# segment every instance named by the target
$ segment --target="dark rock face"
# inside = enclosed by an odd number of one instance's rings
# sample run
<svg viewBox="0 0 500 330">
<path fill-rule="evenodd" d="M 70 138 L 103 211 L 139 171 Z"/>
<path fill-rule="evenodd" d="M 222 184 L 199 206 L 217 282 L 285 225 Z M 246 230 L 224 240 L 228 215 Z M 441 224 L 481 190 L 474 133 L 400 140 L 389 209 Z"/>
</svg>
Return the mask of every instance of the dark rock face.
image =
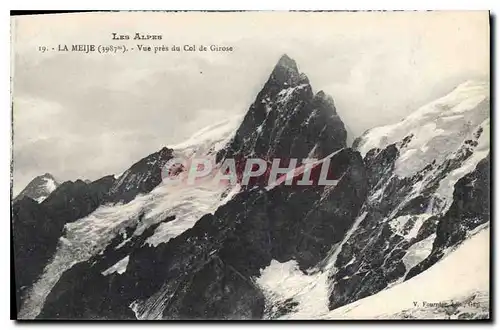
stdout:
<svg viewBox="0 0 500 330">
<path fill-rule="evenodd" d="M 74 182 L 68 181 L 60 185 L 47 199 L 42 202 L 42 206 L 46 208 L 53 218 L 61 219 L 63 223 L 71 222 L 87 215 L 94 211 L 103 201 L 107 193 L 115 180 L 112 176 L 107 176 L 88 184 L 81 180 L 78 180 Z"/>
<path fill-rule="evenodd" d="M 336 112 L 333 100 L 322 92 L 314 94 L 306 76 L 298 71 L 296 63 L 285 54 L 279 61 L 232 139 L 216 156 L 218 162 L 228 158 L 243 159 L 257 157 L 266 159 L 327 158 L 331 159 L 329 173 L 336 182 L 329 186 L 279 185 L 273 188 L 257 185 L 247 187 L 211 214 L 206 214 L 191 228 L 166 242 L 153 246 L 146 243 L 161 223 L 145 228 L 140 214 L 99 253 L 65 271 L 44 301 L 39 319 L 218 319 L 257 319 L 278 317 L 300 308 L 299 301 L 289 297 L 271 303 L 254 279 L 273 261 L 284 262 L 295 260 L 302 272 L 317 271 L 329 272 L 329 308 L 333 309 L 373 294 L 422 272 L 443 257 L 445 249 L 460 243 L 477 227 L 489 221 L 489 157 L 480 162 L 474 171 L 455 182 L 452 197 L 440 195 L 441 183 L 474 155 L 482 131 L 477 131 L 473 138 L 464 142 L 438 163 L 434 161 L 405 178 L 395 174 L 404 149 L 414 137 L 411 133 L 398 142 L 379 149 L 371 149 L 363 159 L 359 152 L 346 147 L 346 130 Z M 27 286 L 33 281 L 54 250 L 35 249 L 40 243 L 55 247 L 65 222 L 86 215 L 103 203 L 127 203 L 142 193 L 148 193 L 161 182 L 161 171 L 166 162 L 172 158 L 172 150 L 164 148 L 136 163 L 117 180 L 107 177 L 87 185 L 80 181 L 63 185 L 41 204 L 25 198 L 15 209 L 14 223 L 26 223 L 19 233 L 18 265 L 29 264 L 35 257 L 40 259 L 38 270 L 18 275 Z M 415 245 L 430 244 L 428 257 L 408 257 Z M 48 225 L 47 235 L 43 234 L 31 247 L 30 243 L 38 227 Z M 125 260 L 126 268 L 116 272 L 109 272 Z M 174 220 L 173 216 L 164 219 L 163 223 Z"/>
<path fill-rule="evenodd" d="M 147 238 L 152 234 L 159 224 L 153 226 L 147 229 L 140 235 L 132 236 L 137 225 L 126 229 L 126 235 L 132 238 L 121 246 L 122 236 L 118 236 L 108 245 L 103 253 L 83 262 L 79 263 L 66 272 L 57 285 L 57 289 L 52 291 L 57 293 L 48 295 L 42 312 L 37 318 L 46 318 L 49 314 L 49 318 L 78 319 L 103 319 L 105 314 L 107 319 L 135 319 L 133 312 L 127 305 L 120 304 L 121 299 L 126 297 L 121 295 L 123 289 L 119 274 L 111 273 L 106 277 L 102 273 L 136 249 L 140 248 Z M 66 301 L 66 306 L 52 305 L 53 301 Z M 115 291 L 117 296 L 110 296 L 105 293 Z M 173 219 L 164 219 L 168 222 Z M 75 299 L 76 295 L 80 298 Z"/>
<path fill-rule="evenodd" d="M 475 170 L 459 180 L 455 186 L 454 195 L 454 200 L 448 211 L 441 217 L 437 220 L 436 236 L 431 253 L 428 257 L 408 272 L 406 279 L 409 279 L 429 268 L 443 257 L 445 249 L 456 245 L 462 242 L 466 237 L 467 233 L 479 226 L 490 221 L 490 155 L 479 163 Z"/>
<path fill-rule="evenodd" d="M 344 149 L 333 157 L 331 165 L 335 171 L 340 170 L 339 181 L 334 188 L 326 187 L 318 201 L 313 205 L 301 224 L 301 228 L 298 234 L 301 240 L 295 257 L 302 269 L 306 269 L 314 266 L 324 258 L 333 245 L 341 242 L 347 231 L 353 224 L 354 220 L 359 212 L 368 192 L 367 174 L 360 155 L 350 149 Z"/>
<path fill-rule="evenodd" d="M 51 228 L 58 225 L 52 225 L 52 221 L 46 212 L 46 210 L 35 201 L 28 197 L 24 197 L 14 203 L 12 211 L 14 231 L 13 232 L 15 271 L 16 297 L 17 307 L 19 311 L 22 296 L 25 291 L 33 282 L 42 270 L 44 266 L 44 260 L 48 259 L 53 251 L 51 244 L 53 237 Z M 57 243 L 58 236 L 54 241 Z"/>
<path fill-rule="evenodd" d="M 79 180 L 74 182 L 68 181 L 63 183 L 44 200 L 39 205 L 31 199 L 26 197 L 13 203 L 13 217 L 14 249 L 16 272 L 17 303 L 19 308 L 22 301 L 24 293 L 36 280 L 56 250 L 59 239 L 62 235 L 65 224 L 75 221 L 88 215 L 97 209 L 100 205 L 111 202 L 128 202 L 133 199 L 139 194 L 149 192 L 162 181 L 161 170 L 167 160 L 171 158 L 171 149 L 164 148 L 159 151 L 148 156 L 136 163 L 117 180 L 110 175 L 89 183 Z"/>
<path fill-rule="evenodd" d="M 308 157 L 320 159 L 339 149 L 346 147 L 346 131 L 344 125 L 336 112 L 333 99 L 321 91 L 314 95 L 307 76 L 299 72 L 296 63 L 285 54 L 275 67 L 268 80 L 247 113 L 242 123 L 231 142 L 217 154 L 217 161 L 227 158 L 256 157 L 264 159 L 283 158 L 288 159 L 292 157 L 303 159 Z"/>
<path fill-rule="evenodd" d="M 43 269 L 55 251 L 65 224 L 74 221 L 91 213 L 100 205 L 106 193 L 114 182 L 112 175 L 87 184 L 80 180 L 73 182 L 68 181 L 62 184 L 46 199 L 40 204 L 29 198 L 25 197 L 13 204 L 13 224 L 17 303 L 19 307 L 25 290 L 30 287 L 41 273 Z"/>
<path fill-rule="evenodd" d="M 263 313 L 263 305 L 264 296 L 255 286 L 250 279 L 246 278 L 233 267 L 223 262 L 220 258 L 215 257 L 208 262 L 197 272 L 176 290 L 172 302 L 164 312 L 162 316 L 166 319 L 232 319 L 260 319 Z"/>
<path fill-rule="evenodd" d="M 242 192 L 216 211 L 214 215 L 207 214 L 197 222 L 193 228 L 167 242 L 156 247 L 140 245 L 125 251 L 130 251 L 127 269 L 122 275 L 104 276 L 100 273 L 123 257 L 124 252 L 110 259 L 110 253 L 106 252 L 65 272 L 46 300 L 41 318 L 127 318 L 131 315 L 128 307 L 132 305 L 138 318 L 191 319 L 245 319 L 262 318 L 264 311 L 264 295 L 251 279 L 260 274 L 260 269 L 269 265 L 272 259 L 286 261 L 296 257 L 304 268 L 325 257 L 331 245 L 341 240 L 361 206 L 366 190 L 365 174 L 360 155 L 347 148 L 334 155 L 331 163 L 332 169 L 343 169 L 338 175 L 339 183 L 328 191 L 323 187 L 309 187 L 279 186 L 269 191 L 257 189 Z M 321 216 L 309 213 L 315 203 L 319 204 Z M 87 279 L 76 280 L 80 273 L 95 274 Z M 83 295 L 77 303 L 73 302 L 75 295 Z M 103 264 L 104 258 L 110 261 Z M 352 203 L 346 203 L 348 198 Z"/>
<path fill-rule="evenodd" d="M 264 318 L 268 320 L 278 319 L 280 317 L 288 314 L 297 310 L 298 302 L 291 298 L 280 301 L 274 301 L 267 304 L 264 313 Z"/>
<path fill-rule="evenodd" d="M 142 159 L 133 165 L 125 172 L 120 176 L 110 190 L 108 195 L 106 198 L 106 202 L 116 203 L 121 202 L 127 203 L 134 199 L 139 194 L 148 193 L 162 182 L 162 171 L 164 166 L 172 157 L 172 150 L 165 147 L 158 151 Z"/>
<path fill-rule="evenodd" d="M 142 319 L 262 319 L 265 307 L 264 295 L 254 283 L 253 277 L 260 275 L 260 269 L 269 265 L 272 259 L 283 261 L 297 259 L 301 268 L 305 269 L 325 258 L 332 245 L 340 241 L 358 213 L 368 189 L 366 172 L 360 154 L 348 148 L 331 155 L 330 171 L 338 181 L 336 186 L 291 186 L 281 185 L 269 190 L 259 187 L 242 191 L 213 214 L 204 215 L 191 229 L 156 247 L 142 244 L 148 233 L 136 236 L 116 251 L 117 241 L 110 244 L 103 253 L 73 267 L 64 273 L 47 298 L 39 318 L 63 318 L 124 319 L 136 317 Z M 295 62 L 285 55 L 279 61 L 266 84 L 247 114 L 235 137 L 217 156 L 218 160 L 228 157 L 305 158 L 310 154 L 318 159 L 345 147 L 346 132 L 342 122 L 336 114 L 332 99 L 321 92 L 313 96 L 307 77 L 299 73 Z M 115 202 L 129 200 L 127 187 L 136 186 L 136 167 L 154 182 L 161 179 L 161 172 L 155 170 L 171 158 L 171 150 L 166 149 L 149 159 L 142 160 L 120 177 L 111 190 L 109 200 Z M 125 273 L 105 276 L 101 273 L 127 255 L 129 259 Z M 153 171 L 145 170 L 147 163 L 153 163 Z M 144 183 L 142 192 L 150 192 Z"/>
<path fill-rule="evenodd" d="M 93 182 L 85 182 L 81 180 L 64 182 L 38 205 L 34 200 L 27 197 L 15 200 L 13 206 L 13 216 L 14 250 L 16 269 L 17 304 L 20 305 L 25 291 L 32 285 L 54 253 L 66 223 L 72 222 L 88 215 L 97 209 L 100 205 L 111 202 L 129 202 L 139 194 L 149 192 L 162 181 L 161 172 L 164 165 L 172 156 L 172 149 L 163 148 L 159 151 L 148 156 L 133 165 L 117 181 L 111 174 Z M 54 179 L 45 175 L 34 179 L 19 196 L 26 196 L 41 191 L 36 189 L 47 179 Z"/>
<path fill-rule="evenodd" d="M 51 174 L 47 173 L 40 176 L 35 177 L 19 194 L 19 195 L 14 198 L 13 203 L 24 198 L 24 197 L 28 197 L 36 201 L 40 202 L 49 196 L 52 192 L 59 184 Z"/>
<path fill-rule="evenodd" d="M 489 221 L 489 161 L 485 159 L 477 165 L 476 170 L 462 178 L 455 184 L 452 204 L 444 215 L 435 214 L 433 210 L 439 209 L 444 201 L 435 195 L 442 179 L 460 167 L 473 154 L 477 141 L 465 141 L 454 154 L 439 165 L 433 162 L 410 177 L 401 178 L 394 174 L 394 166 L 402 148 L 411 140 L 412 136 L 407 136 L 401 143 L 390 145 L 383 150 L 373 149 L 367 153 L 364 160 L 368 176 L 369 192 L 360 212 L 360 222 L 346 242 L 341 247 L 335 262 L 336 272 L 330 276 L 332 289 L 329 308 L 333 309 L 374 294 L 386 288 L 389 284 L 408 279 L 425 270 L 443 257 L 443 249 L 456 245 L 465 239 L 466 234 L 479 225 Z M 431 254 L 424 260 L 420 261 L 410 270 L 404 262 L 411 246 L 427 239 L 432 239 L 431 234 L 436 236 Z M 399 231 L 393 228 L 392 221 L 401 222 L 402 217 L 406 219 Z M 413 194 L 413 188 L 418 185 L 423 185 L 418 195 Z"/>
</svg>

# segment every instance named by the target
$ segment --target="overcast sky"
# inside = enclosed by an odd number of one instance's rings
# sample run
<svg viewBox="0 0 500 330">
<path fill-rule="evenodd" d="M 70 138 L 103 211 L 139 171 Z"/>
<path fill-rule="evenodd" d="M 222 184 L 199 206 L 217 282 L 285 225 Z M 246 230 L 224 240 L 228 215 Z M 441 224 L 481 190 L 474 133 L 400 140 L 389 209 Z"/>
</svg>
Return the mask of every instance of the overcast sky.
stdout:
<svg viewBox="0 0 500 330">
<path fill-rule="evenodd" d="M 399 121 L 411 111 L 451 90 L 456 85 L 468 79 L 489 79 L 489 39 L 488 14 L 484 12 L 365 13 L 125 13 L 44 15 L 17 17 L 12 20 L 13 45 L 14 194 L 18 193 L 33 177 L 48 172 L 61 181 L 80 178 L 93 180 L 108 174 L 119 173 L 144 156 L 161 148 L 181 142 L 203 127 L 246 112 L 281 54 L 286 53 L 297 61 L 300 70 L 308 76 L 314 91 L 323 90 L 333 96 L 339 114 L 355 137 L 369 128 Z M 158 45 L 211 44 L 233 46 L 233 53 L 168 53 L 154 54 L 133 52 L 113 55 L 50 52 L 42 53 L 37 51 L 38 46 L 56 47 L 60 44 L 125 44 L 130 47 L 144 42 L 133 41 L 112 42 L 111 32 L 122 34 L 146 33 L 163 35 L 163 40 L 148 43 Z"/>
</svg>

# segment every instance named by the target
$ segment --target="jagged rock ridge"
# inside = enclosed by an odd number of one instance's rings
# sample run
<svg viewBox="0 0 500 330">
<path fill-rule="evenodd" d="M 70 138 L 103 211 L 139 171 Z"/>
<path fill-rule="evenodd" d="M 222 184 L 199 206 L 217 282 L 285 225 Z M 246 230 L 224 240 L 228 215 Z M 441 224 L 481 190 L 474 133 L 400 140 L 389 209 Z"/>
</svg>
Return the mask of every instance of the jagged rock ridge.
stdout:
<svg viewBox="0 0 500 330">
<path fill-rule="evenodd" d="M 22 199 L 24 197 L 28 197 L 40 203 L 48 197 L 59 185 L 55 178 L 49 173 L 44 173 L 46 174 L 35 177 L 13 200 L 15 202 Z"/>
<path fill-rule="evenodd" d="M 14 256 L 16 268 L 16 287 L 18 308 L 26 298 L 29 289 L 41 274 L 44 268 L 53 256 L 59 243 L 59 239 L 64 233 L 65 225 L 89 215 L 100 206 L 107 203 L 128 202 L 140 194 L 149 192 L 161 182 L 161 172 L 166 161 L 171 158 L 172 149 L 162 148 L 161 150 L 146 157 L 136 163 L 116 180 L 112 174 L 92 182 L 85 182 L 81 180 L 68 181 L 61 184 L 45 199 L 39 204 L 29 197 L 14 200 L 12 212 L 12 221 L 14 237 Z M 45 176 L 35 178 L 32 182 L 39 182 L 38 178 L 49 179 L 53 177 L 45 175 Z M 28 193 L 33 189 L 26 190 L 34 185 L 30 185 L 25 189 Z"/>
<path fill-rule="evenodd" d="M 489 204 L 489 102 L 487 86 L 481 83 L 466 82 L 444 97 L 421 108 L 400 123 L 374 129 L 356 141 L 356 146 L 365 156 L 364 161 L 368 172 L 369 190 L 368 197 L 361 209 L 359 223 L 345 243 L 338 248 L 333 271 L 330 276 L 331 281 L 330 308 L 333 309 L 373 294 L 422 272 L 445 256 L 444 250 L 460 243 L 477 227 L 489 222 L 490 211 Z"/>
<path fill-rule="evenodd" d="M 299 72 L 295 61 L 284 54 L 278 62 L 267 81 L 246 114 L 240 126 L 228 146 L 220 151 L 217 156 L 217 161 L 227 158 L 257 157 L 265 159 L 282 158 L 315 158 L 320 159 L 341 148 L 346 147 L 346 131 L 342 121 L 336 112 L 333 99 L 322 91 L 314 95 L 307 76 Z"/>
<path fill-rule="evenodd" d="M 347 149 L 332 156 L 331 168 L 342 172 L 337 175 L 341 177 L 335 189 L 326 190 L 322 187 L 306 187 L 297 191 L 297 187 L 279 186 L 269 191 L 256 189 L 238 194 L 229 202 L 217 210 L 214 215 L 209 214 L 201 218 L 193 227 L 179 236 L 157 246 L 142 246 L 133 250 L 129 255 L 129 262 L 124 273 L 105 276 L 101 273 L 110 266 L 109 254 L 98 255 L 66 272 L 48 296 L 40 318 L 125 318 L 132 317 L 130 313 L 121 314 L 116 311 L 125 311 L 127 306 L 132 306 L 136 317 L 143 319 L 192 319 L 263 318 L 264 297 L 260 289 L 253 282 L 253 278 L 274 259 L 281 260 L 299 259 L 304 268 L 326 257 L 329 246 L 340 241 L 357 213 L 366 193 L 361 159 L 357 153 Z M 92 274 L 88 281 L 76 280 L 81 273 Z M 83 299 L 71 303 L 75 294 L 82 295 Z M 113 259 L 117 263 L 125 254 L 121 254 Z"/>
<path fill-rule="evenodd" d="M 116 229 L 100 232 L 113 236 L 87 258 L 66 270 L 53 286 L 35 316 L 46 319 L 71 318 L 100 319 L 261 319 L 274 310 L 272 317 L 288 317 L 303 309 L 304 292 L 311 288 L 301 288 L 299 296 L 284 296 L 277 300 L 255 280 L 274 263 L 297 262 L 301 276 L 324 280 L 326 303 L 316 311 L 324 313 L 413 278 L 446 256 L 446 252 L 489 223 L 489 102 L 481 87 L 470 83 L 455 93 L 410 116 L 400 124 L 373 130 L 356 141 L 355 146 L 360 152 L 345 147 L 345 128 L 335 112 L 333 100 L 320 92 L 314 96 L 306 76 L 299 73 L 295 61 L 283 55 L 231 140 L 217 155 L 217 159 L 259 157 L 330 158 L 336 184 L 332 186 L 278 186 L 271 188 L 255 187 L 225 198 L 215 212 L 208 212 L 195 222 L 193 227 L 151 244 L 151 239 L 162 227 L 171 230 L 188 215 L 175 207 L 169 212 L 146 209 L 139 203 L 125 207 L 119 203 L 99 215 L 111 215 L 112 208 L 120 208 L 109 221 Z M 129 200 L 126 181 L 133 182 L 137 176 L 129 173 L 115 183 L 127 197 L 109 199 L 113 203 Z M 171 151 L 152 157 L 157 165 L 169 160 Z M 306 316 L 312 318 L 325 316 L 312 311 Z M 108 272 L 125 261 L 120 272 Z M 151 194 L 151 199 L 167 195 Z M 151 222 L 151 213 L 158 213 Z"/>
<path fill-rule="evenodd" d="M 88 184 L 80 180 L 74 182 L 68 181 L 63 183 L 40 204 L 27 196 L 13 203 L 12 214 L 12 220 L 14 244 L 15 277 L 18 308 L 24 299 L 26 291 L 32 285 L 55 252 L 59 238 L 63 233 L 65 224 L 76 220 L 94 211 L 102 202 L 105 195 L 114 181 L 113 176 L 108 176 Z"/>
<path fill-rule="evenodd" d="M 132 200 L 139 194 L 149 193 L 155 187 L 162 182 L 162 173 L 164 165 L 172 158 L 172 150 L 165 147 L 160 150 L 142 159 L 134 164 L 126 171 L 118 177 L 116 181 L 107 194 L 106 201 L 115 203 L 120 202 L 128 203 Z"/>
<path fill-rule="evenodd" d="M 96 255 L 66 271 L 47 297 L 39 317 L 44 318 L 154 318 L 178 319 L 195 318 L 263 318 L 264 295 L 252 279 L 274 259 L 285 260 L 296 258 L 305 269 L 325 257 L 331 245 L 340 241 L 358 212 L 366 193 L 365 172 L 360 154 L 349 149 L 339 150 L 345 146 L 345 129 L 335 110 L 332 99 L 321 92 L 314 96 L 305 75 L 299 74 L 295 62 L 284 55 L 280 60 L 236 133 L 235 138 L 219 153 L 220 157 L 280 156 L 304 158 L 312 153 L 317 157 L 331 157 L 331 169 L 338 181 L 335 187 L 316 186 L 303 188 L 278 186 L 270 190 L 260 188 L 238 194 L 214 213 L 203 216 L 194 226 L 178 236 L 156 246 L 143 245 L 130 251 L 126 271 L 121 274 L 102 275 L 113 262 L 117 263 L 125 257 L 124 253 Z M 252 139 L 256 142 L 251 148 L 235 149 L 239 137 Z M 254 117 L 265 111 L 265 106 L 272 107 L 265 122 L 254 122 Z M 260 138 L 255 132 L 268 132 L 272 138 Z M 78 302 L 69 303 L 77 292 L 83 296 Z M 127 238 L 119 249 L 125 248 L 132 241 Z M 88 279 L 74 281 L 83 273 L 88 275 Z"/>
</svg>

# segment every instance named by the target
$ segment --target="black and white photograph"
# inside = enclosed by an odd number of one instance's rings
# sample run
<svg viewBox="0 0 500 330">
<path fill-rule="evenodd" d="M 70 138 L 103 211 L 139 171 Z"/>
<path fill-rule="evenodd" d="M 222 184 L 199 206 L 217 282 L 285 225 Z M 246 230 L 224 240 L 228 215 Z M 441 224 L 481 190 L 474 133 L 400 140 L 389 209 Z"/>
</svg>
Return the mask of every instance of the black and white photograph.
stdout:
<svg viewBox="0 0 500 330">
<path fill-rule="evenodd" d="M 349 320 L 491 320 L 491 189 L 490 15 L 489 11 L 100 11 L 11 15 L 11 36 L 11 269 L 13 319 L 65 321 L 204 320 Z"/>
</svg>

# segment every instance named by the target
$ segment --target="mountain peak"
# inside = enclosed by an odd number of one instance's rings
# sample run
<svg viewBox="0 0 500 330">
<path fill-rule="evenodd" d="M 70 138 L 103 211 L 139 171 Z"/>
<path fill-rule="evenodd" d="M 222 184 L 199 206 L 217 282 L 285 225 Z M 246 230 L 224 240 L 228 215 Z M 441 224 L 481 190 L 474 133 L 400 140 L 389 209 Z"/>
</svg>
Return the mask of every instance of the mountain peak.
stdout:
<svg viewBox="0 0 500 330">
<path fill-rule="evenodd" d="M 315 95 L 315 99 L 319 100 L 323 102 L 335 110 L 335 106 L 334 101 L 331 95 L 326 94 L 323 90 L 321 90 Z"/>
<path fill-rule="evenodd" d="M 305 74 L 299 72 L 298 67 L 296 62 L 285 53 L 278 61 L 273 70 L 267 84 L 270 88 L 278 91 L 285 87 L 294 87 L 303 84 L 309 84 L 309 80 Z"/>
<path fill-rule="evenodd" d="M 344 125 L 340 118 L 336 113 L 332 98 L 323 92 L 314 95 L 309 81 L 306 75 L 299 72 L 295 61 L 284 53 L 279 60 L 266 83 L 247 112 L 243 121 L 232 139 L 226 147 L 218 152 L 216 160 L 220 162 L 223 158 L 255 156 L 266 158 L 306 158 L 312 153 L 317 157 L 322 158 L 341 148 L 345 147 L 346 133 Z"/>
<path fill-rule="evenodd" d="M 164 165 L 171 159 L 173 158 L 173 149 L 163 147 L 158 151 L 153 153 L 143 158 L 135 163 L 123 173 L 118 176 L 119 180 L 115 181 L 109 191 L 107 198 L 107 202 L 115 203 L 122 202 L 127 203 L 134 199 L 139 194 L 148 193 L 162 182 L 162 173 Z"/>
<path fill-rule="evenodd" d="M 37 177 L 38 178 L 42 178 L 51 179 L 55 181 L 56 181 L 55 177 L 51 174 L 47 172 L 47 173 L 44 174 Z"/>
<path fill-rule="evenodd" d="M 298 72 L 298 68 L 296 62 L 286 54 L 283 54 L 276 65 L 276 67 L 282 67 L 290 69 L 296 72 Z"/>
<path fill-rule="evenodd" d="M 17 197 L 15 197 L 14 201 L 22 199 L 24 197 L 28 197 L 40 203 L 48 197 L 59 185 L 55 178 L 49 173 L 45 173 L 34 178 L 21 192 Z"/>
</svg>

